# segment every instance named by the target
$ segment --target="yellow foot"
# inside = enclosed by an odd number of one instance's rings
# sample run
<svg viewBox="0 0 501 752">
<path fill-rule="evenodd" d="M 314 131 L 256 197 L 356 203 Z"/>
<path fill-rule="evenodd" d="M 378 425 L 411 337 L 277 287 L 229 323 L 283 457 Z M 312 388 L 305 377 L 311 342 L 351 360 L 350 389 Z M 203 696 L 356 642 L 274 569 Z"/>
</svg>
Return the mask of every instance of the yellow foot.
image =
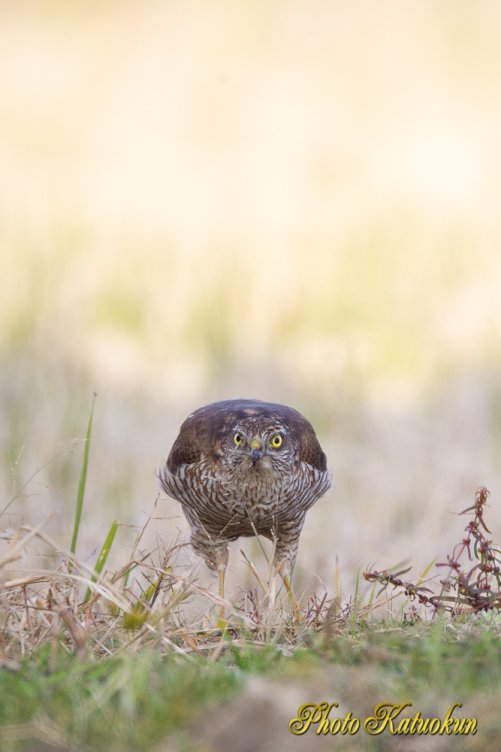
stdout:
<svg viewBox="0 0 501 752">
<path fill-rule="evenodd" d="M 224 633 L 228 629 L 229 623 L 226 619 L 223 611 L 219 616 L 216 622 L 216 627 Z"/>
</svg>

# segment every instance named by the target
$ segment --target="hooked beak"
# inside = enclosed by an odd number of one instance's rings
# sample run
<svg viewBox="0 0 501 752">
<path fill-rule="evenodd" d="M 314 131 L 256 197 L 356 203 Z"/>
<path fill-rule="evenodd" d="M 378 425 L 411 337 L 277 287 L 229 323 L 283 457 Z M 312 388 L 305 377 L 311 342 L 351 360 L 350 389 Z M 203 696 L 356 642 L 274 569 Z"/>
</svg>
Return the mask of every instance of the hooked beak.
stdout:
<svg viewBox="0 0 501 752">
<path fill-rule="evenodd" d="M 250 454 L 253 465 L 255 468 L 256 464 L 263 455 L 263 451 L 262 444 L 260 440 L 254 437 L 250 444 L 251 452 Z"/>
</svg>

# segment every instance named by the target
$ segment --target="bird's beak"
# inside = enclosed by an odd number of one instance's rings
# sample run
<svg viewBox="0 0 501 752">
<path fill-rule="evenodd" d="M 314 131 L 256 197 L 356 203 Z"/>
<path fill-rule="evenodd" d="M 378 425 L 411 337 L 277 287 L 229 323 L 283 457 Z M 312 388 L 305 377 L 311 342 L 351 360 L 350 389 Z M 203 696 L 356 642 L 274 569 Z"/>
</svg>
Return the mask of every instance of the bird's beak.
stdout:
<svg viewBox="0 0 501 752">
<path fill-rule="evenodd" d="M 250 454 L 253 466 L 255 467 L 258 460 L 262 457 L 263 453 L 263 447 L 261 442 L 258 438 L 254 438 L 250 444 L 251 452 Z"/>
</svg>

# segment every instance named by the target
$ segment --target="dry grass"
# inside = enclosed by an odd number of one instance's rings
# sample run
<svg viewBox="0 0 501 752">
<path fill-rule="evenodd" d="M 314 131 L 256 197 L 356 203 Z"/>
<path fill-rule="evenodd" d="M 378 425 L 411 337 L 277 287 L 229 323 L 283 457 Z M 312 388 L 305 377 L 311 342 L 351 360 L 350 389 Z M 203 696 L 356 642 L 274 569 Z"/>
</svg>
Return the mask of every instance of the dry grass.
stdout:
<svg viewBox="0 0 501 752">
<path fill-rule="evenodd" d="M 112 655 L 133 645 L 138 648 L 153 644 L 161 647 L 166 651 L 200 654 L 220 648 L 220 633 L 216 628 L 216 608 L 221 602 L 216 594 L 198 585 L 193 574 L 180 574 L 176 564 L 176 547 L 164 552 L 162 567 L 152 564 L 150 554 L 131 558 L 119 571 L 100 575 L 91 567 L 80 561 L 40 530 L 26 527 L 16 532 L 10 541 L 0 563 L 3 569 L 7 564 L 11 569 L 4 573 L 3 589 L 4 648 L 12 660 L 32 653 L 48 642 L 63 639 L 71 652 L 98 658 Z M 256 589 L 244 598 L 242 606 L 230 619 L 241 634 L 236 643 L 250 639 L 256 646 L 269 643 L 271 634 L 285 636 L 287 623 L 292 617 L 286 614 L 283 597 L 278 599 L 275 582 L 258 577 L 259 597 Z M 47 560 L 59 560 L 59 568 L 27 571 L 19 566 L 18 560 L 24 558 L 32 545 L 43 543 Z M 195 619 L 190 613 L 189 602 L 196 598 L 201 599 L 203 616 Z M 83 595 L 89 587 L 93 594 L 87 601 Z M 303 626 L 305 630 L 312 617 L 306 617 Z M 225 602 L 229 615 L 233 606 Z"/>
<path fill-rule="evenodd" d="M 484 534 L 488 532 L 484 515 L 488 492 L 482 488 L 477 494 L 475 505 L 465 512 L 473 512 L 473 518 L 467 525 L 465 537 L 447 558 L 448 574 L 440 580 L 437 571 L 430 573 L 431 564 L 416 583 L 401 579 L 409 570 L 364 573 L 366 579 L 383 585 L 376 597 L 374 586 L 368 598 L 357 591 L 343 602 L 341 594 L 313 593 L 303 600 L 298 619 L 278 584 L 269 558 L 267 576 L 263 577 L 252 561 L 245 560 L 255 583 L 233 604 L 198 584 L 194 572 L 184 572 L 177 559 L 182 545 L 176 544 L 163 552 L 161 564 L 155 566 L 153 553 L 140 554 L 143 529 L 137 537 L 128 560 L 118 571 L 103 570 L 105 557 L 102 550 L 95 569 L 79 560 L 72 551 L 62 547 L 44 532 L 43 525 L 36 528 L 26 526 L 7 536 L 8 542 L 0 559 L 2 574 L 3 659 L 13 664 L 48 643 L 62 643 L 79 657 L 110 657 L 134 645 L 134 650 L 154 646 L 167 653 L 206 655 L 217 657 L 230 641 L 234 646 L 278 646 L 286 652 L 311 640 L 313 633 L 318 632 L 329 639 L 346 628 L 397 618 L 405 622 L 427 622 L 445 610 L 456 617 L 469 613 L 498 613 L 501 597 L 499 551 Z M 32 547 L 37 547 L 39 557 L 41 543 L 45 560 L 58 562 L 57 568 L 28 569 L 22 566 Z M 224 632 L 216 624 L 219 605 L 225 606 L 228 624 Z M 389 585 L 393 586 L 394 594 L 380 597 Z M 193 601 L 197 602 L 197 609 L 189 608 Z M 108 534 L 107 548 L 113 543 Z M 445 567 L 440 561 L 435 567 Z"/>
<path fill-rule="evenodd" d="M 243 751 L 243 733 L 263 752 L 272 739 L 286 743 L 288 722 L 302 703 L 323 700 L 328 692 L 345 707 L 368 717 L 381 695 L 398 702 L 408 696 L 424 714 L 443 715 L 452 702 L 460 700 L 469 716 L 478 718 L 483 743 L 498 733 L 499 620 L 499 575 L 495 572 L 477 571 L 477 582 L 488 574 L 492 597 L 487 605 L 485 586 L 481 607 L 473 609 L 467 595 L 475 590 L 471 571 L 464 578 L 457 552 L 448 577 L 436 584 L 437 575 L 412 585 L 385 573 L 371 574 L 385 586 L 393 585 L 396 591 L 363 598 L 358 591 L 343 601 L 339 595 L 310 594 L 297 620 L 270 569 L 264 578 L 252 562 L 247 562 L 256 584 L 235 603 L 224 602 L 229 623 L 223 632 L 217 624 L 220 599 L 179 566 L 180 545 L 164 551 L 161 565 L 153 565 L 154 555 L 139 555 L 142 535 L 138 536 L 126 564 L 117 571 L 98 571 L 84 563 L 38 528 L 26 526 L 12 534 L 2 555 L 0 668 L 1 744 L 8 752 L 24 752 L 39 744 L 51 750 L 109 750 L 156 749 L 163 738 L 162 749 L 181 752 L 202 746 L 209 751 L 220 749 L 224 739 Z M 474 523 L 483 516 L 486 494 L 478 498 L 469 532 L 480 542 L 473 553 L 483 563 L 495 561 L 494 550 Z M 58 566 L 27 570 L 22 566 L 33 546 L 48 561 L 58 561 Z M 368 737 L 357 736 L 357 749 L 376 749 Z M 463 749 L 476 750 L 476 737 L 470 737 Z M 430 587 L 442 587 L 438 596 L 429 597 Z M 259 729 L 251 722 L 254 713 L 260 714 Z M 230 699 L 224 713 L 218 707 Z M 300 748 L 310 750 L 306 738 Z"/>
</svg>

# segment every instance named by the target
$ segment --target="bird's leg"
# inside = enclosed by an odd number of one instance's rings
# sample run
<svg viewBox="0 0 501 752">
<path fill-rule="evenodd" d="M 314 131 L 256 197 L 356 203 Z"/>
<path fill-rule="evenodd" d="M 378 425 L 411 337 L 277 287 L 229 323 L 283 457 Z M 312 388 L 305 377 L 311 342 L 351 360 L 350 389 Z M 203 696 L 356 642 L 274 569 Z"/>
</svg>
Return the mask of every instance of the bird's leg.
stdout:
<svg viewBox="0 0 501 752">
<path fill-rule="evenodd" d="M 289 598 L 294 614 L 294 621 L 298 622 L 300 619 L 300 611 L 298 602 L 291 585 L 291 577 L 297 551 L 299 539 L 299 533 L 296 539 L 286 541 L 283 538 L 277 537 L 274 561 L 276 572 L 280 575 Z"/>
<path fill-rule="evenodd" d="M 212 552 L 212 561 L 216 563 L 216 569 L 218 576 L 218 594 L 221 599 L 224 599 L 224 588 L 225 576 L 228 559 L 228 547 L 226 542 L 215 545 Z M 218 627 L 223 630 L 228 625 L 225 617 L 225 608 L 223 604 L 221 604 L 219 610 Z"/>
<path fill-rule="evenodd" d="M 218 594 L 220 598 L 224 598 L 224 587 L 225 575 L 228 559 L 228 545 L 227 541 L 211 537 L 203 527 L 192 525 L 191 543 L 192 547 L 196 554 L 203 557 L 208 568 L 213 572 L 217 572 L 218 580 Z M 218 628 L 222 629 L 226 627 L 225 612 L 224 605 L 220 604 L 219 611 Z"/>
</svg>

